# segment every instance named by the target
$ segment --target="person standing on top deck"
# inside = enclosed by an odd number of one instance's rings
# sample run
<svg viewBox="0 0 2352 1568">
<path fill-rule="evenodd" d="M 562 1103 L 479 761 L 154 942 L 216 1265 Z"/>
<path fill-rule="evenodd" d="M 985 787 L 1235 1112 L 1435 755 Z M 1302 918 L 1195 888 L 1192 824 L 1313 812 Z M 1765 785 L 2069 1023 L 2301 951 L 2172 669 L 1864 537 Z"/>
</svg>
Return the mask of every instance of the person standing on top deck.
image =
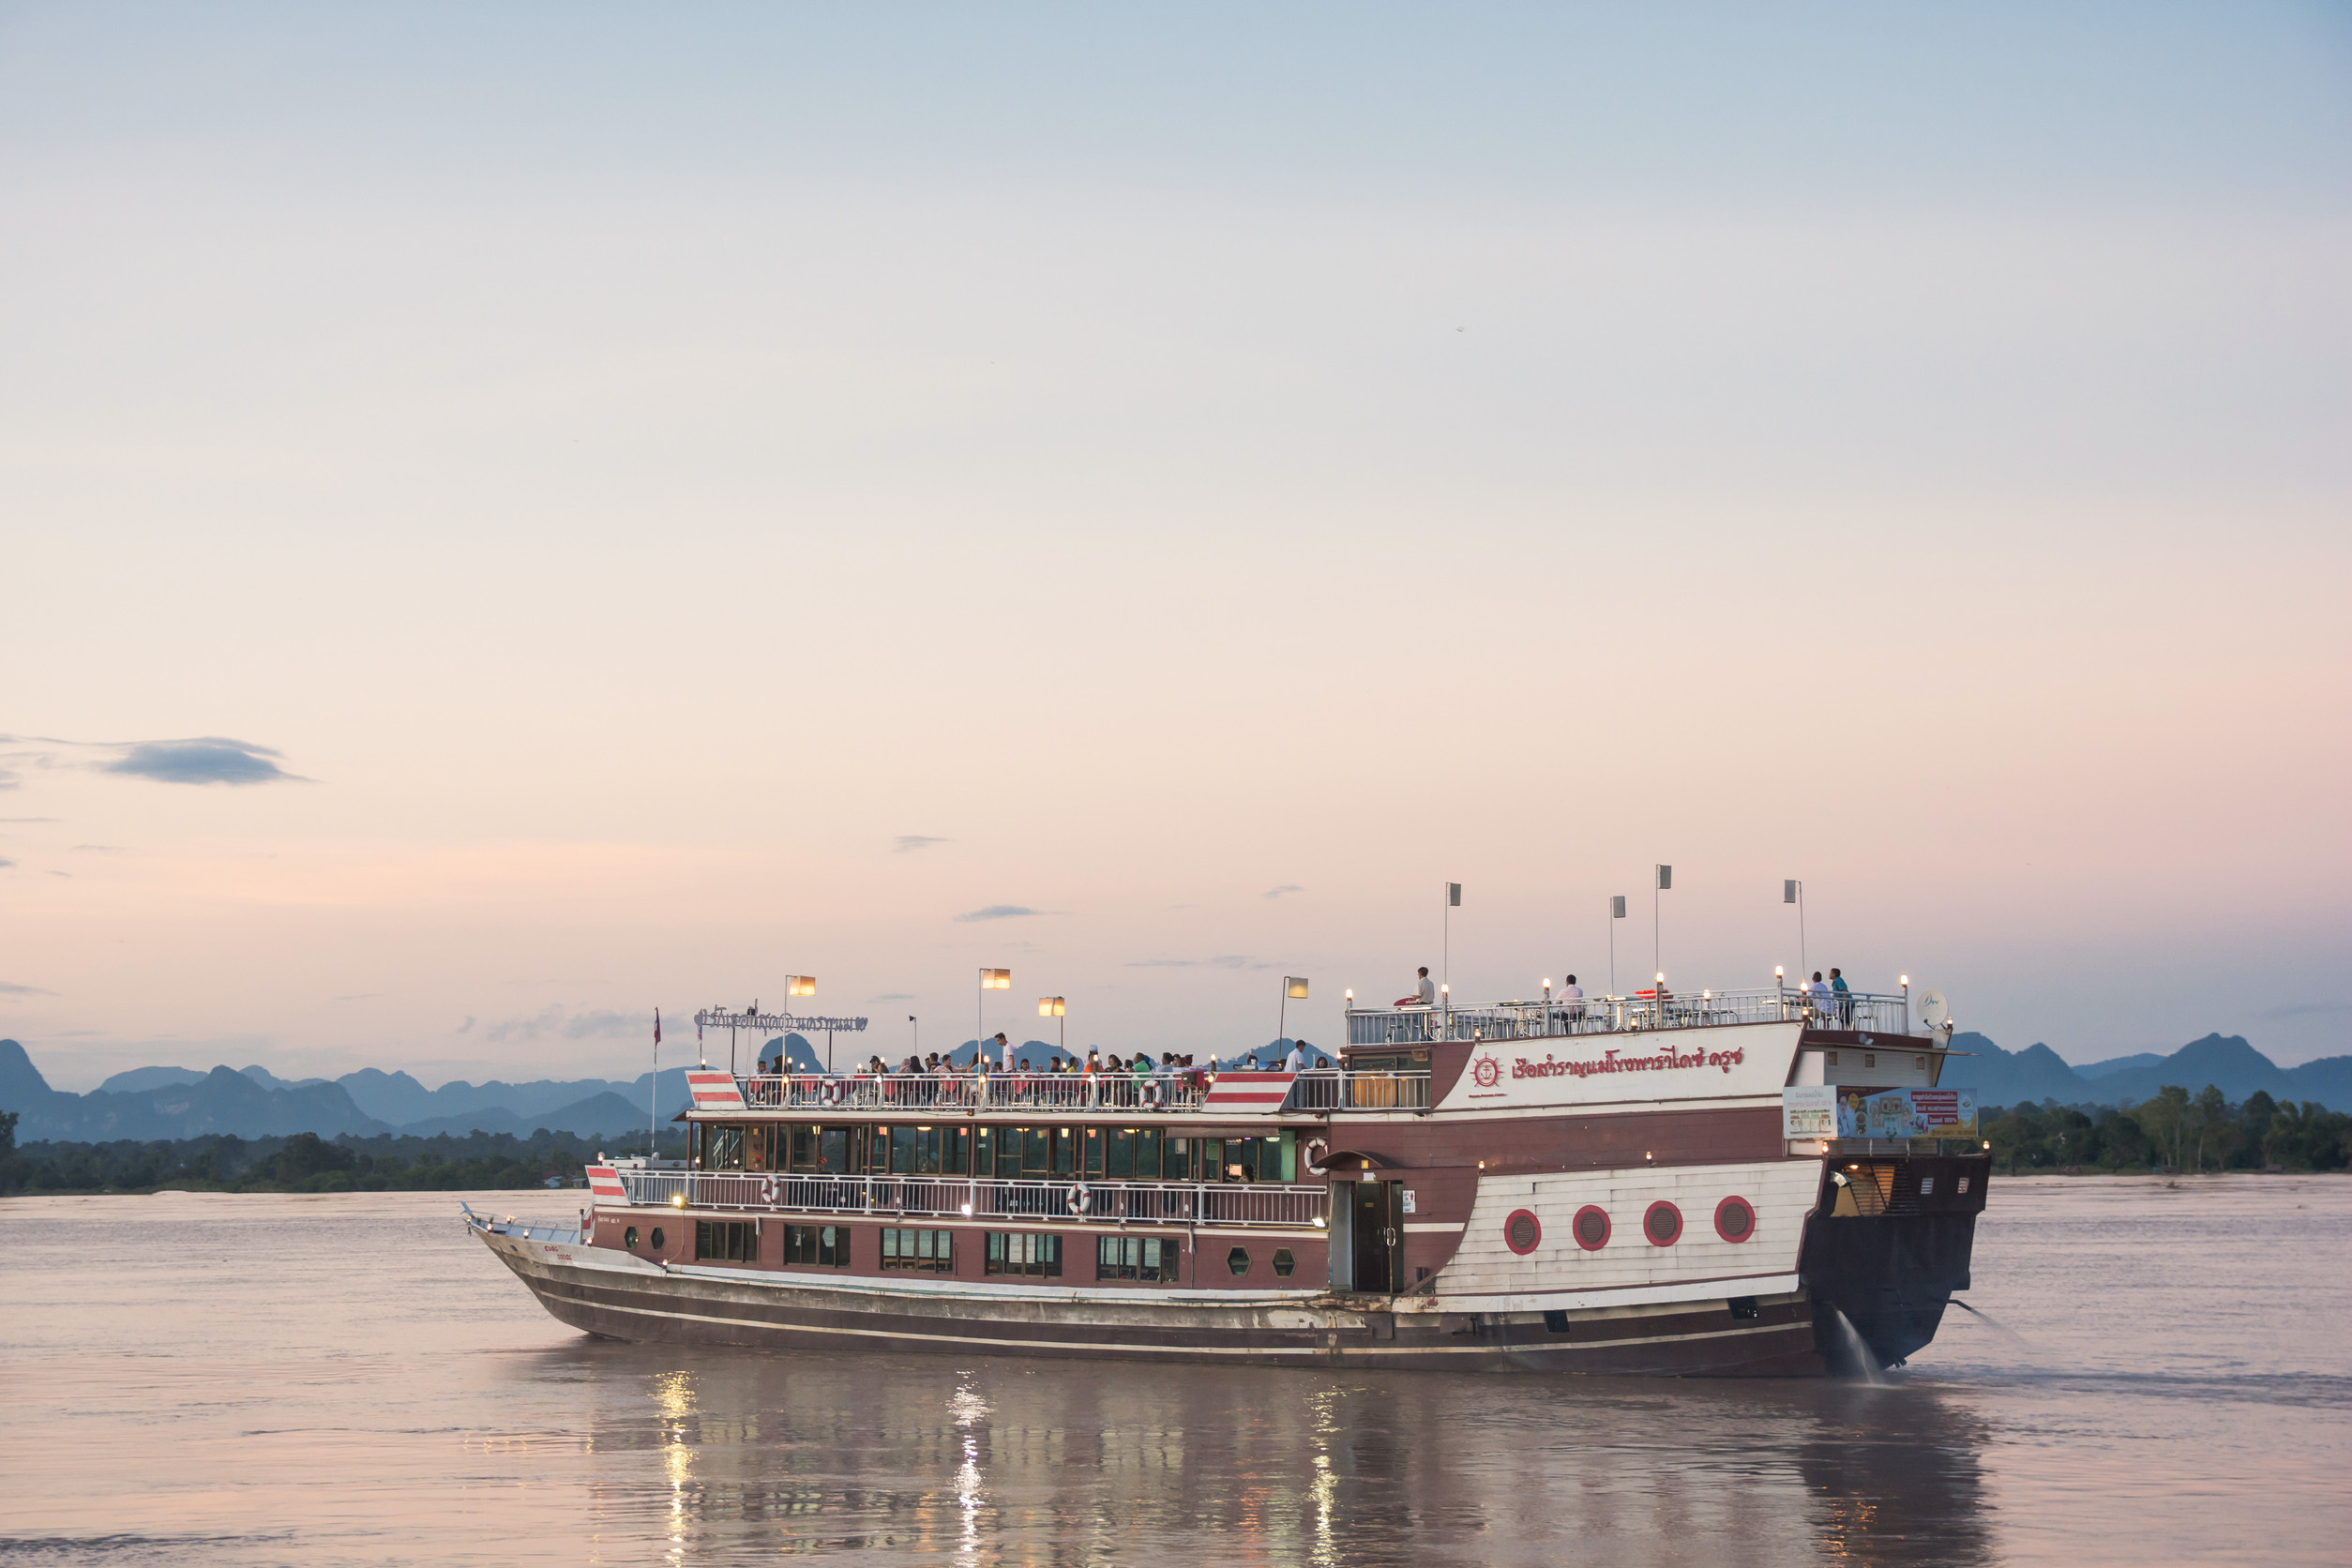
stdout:
<svg viewBox="0 0 2352 1568">
<path fill-rule="evenodd" d="M 1850 988 L 1843 977 L 1840 968 L 1832 967 L 1830 971 L 1829 987 L 1841 1028 L 1850 1028 L 1853 1011 Z"/>
<path fill-rule="evenodd" d="M 1283 1062 L 1283 1070 L 1295 1074 L 1305 1070 L 1308 1059 L 1306 1042 L 1293 1039 L 1291 1050 Z"/>
</svg>

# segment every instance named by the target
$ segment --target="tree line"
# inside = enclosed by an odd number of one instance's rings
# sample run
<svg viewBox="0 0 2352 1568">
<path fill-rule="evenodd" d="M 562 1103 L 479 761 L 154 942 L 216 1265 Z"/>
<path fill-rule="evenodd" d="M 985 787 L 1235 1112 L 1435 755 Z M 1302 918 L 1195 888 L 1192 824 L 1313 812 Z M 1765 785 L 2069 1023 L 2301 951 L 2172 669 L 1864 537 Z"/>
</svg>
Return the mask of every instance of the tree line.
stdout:
<svg viewBox="0 0 2352 1568">
<path fill-rule="evenodd" d="M 646 1141 L 641 1129 L 634 1140 L 610 1141 L 540 1128 L 526 1138 L 505 1134 L 322 1138 L 312 1132 L 250 1139 L 230 1135 L 148 1141 L 15 1143 L 16 1112 L 0 1112 L 0 1194 L 149 1192 L 161 1188 L 210 1191 L 309 1193 L 416 1190 L 506 1190 L 579 1182 L 592 1157 L 644 1153 Z M 663 1137 L 661 1157 L 683 1157 L 683 1136 L 672 1132 Z"/>
<path fill-rule="evenodd" d="M 2232 1104 L 2211 1084 L 2194 1095 L 2183 1086 L 2165 1085 L 2147 1102 L 2128 1107 L 2067 1107 L 2049 1100 L 1980 1111 L 1980 1123 L 1998 1167 L 2016 1172 L 2074 1168 L 2110 1171 L 2340 1170 L 2352 1167 L 2352 1115 L 2330 1111 L 2315 1102 L 2281 1101 L 2261 1091 Z"/>
</svg>

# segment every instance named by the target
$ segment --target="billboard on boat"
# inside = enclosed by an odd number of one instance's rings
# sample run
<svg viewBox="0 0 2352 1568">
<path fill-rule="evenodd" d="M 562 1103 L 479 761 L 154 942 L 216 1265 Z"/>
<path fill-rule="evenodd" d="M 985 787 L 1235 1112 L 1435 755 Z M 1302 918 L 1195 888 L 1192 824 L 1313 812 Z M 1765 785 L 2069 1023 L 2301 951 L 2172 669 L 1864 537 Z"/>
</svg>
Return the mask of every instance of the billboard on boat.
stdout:
<svg viewBox="0 0 2352 1568">
<path fill-rule="evenodd" d="M 1979 1137 L 1974 1090 L 1910 1088 L 1866 1093 L 1853 1090 L 1840 1093 L 1837 1114 L 1838 1137 L 1877 1138 L 1947 1138 Z"/>
</svg>

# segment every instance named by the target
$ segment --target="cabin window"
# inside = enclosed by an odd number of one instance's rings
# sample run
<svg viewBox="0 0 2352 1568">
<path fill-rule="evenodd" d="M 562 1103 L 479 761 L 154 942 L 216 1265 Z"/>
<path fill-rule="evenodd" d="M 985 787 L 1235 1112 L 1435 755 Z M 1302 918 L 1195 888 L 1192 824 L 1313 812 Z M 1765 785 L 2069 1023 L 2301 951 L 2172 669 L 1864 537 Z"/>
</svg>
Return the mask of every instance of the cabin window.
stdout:
<svg viewBox="0 0 2352 1568">
<path fill-rule="evenodd" d="M 1194 1156 L 1190 1139 L 1181 1137 L 1170 1137 L 1166 1139 L 1163 1166 L 1165 1179 L 1187 1182 L 1195 1179 L 1191 1163 Z"/>
<path fill-rule="evenodd" d="M 1824 1052 L 1824 1059 L 1827 1066 L 1833 1067 L 1839 1065 L 1839 1054 L 1836 1050 Z"/>
<path fill-rule="evenodd" d="M 633 1250 L 638 1245 L 639 1236 L 637 1228 L 633 1226 L 626 1227 L 624 1237 L 624 1244 L 626 1248 Z"/>
<path fill-rule="evenodd" d="M 775 1139 L 778 1128 L 772 1124 L 745 1128 L 745 1169 L 756 1172 L 769 1171 L 777 1168 L 774 1159 Z"/>
<path fill-rule="evenodd" d="M 845 1175 L 851 1173 L 851 1127 L 818 1127 L 818 1171 L 823 1174 Z"/>
<path fill-rule="evenodd" d="M 1154 1283 L 1175 1283 L 1178 1278 L 1178 1243 L 1172 1240 L 1129 1236 L 1106 1236 L 1097 1238 L 1097 1278 L 1103 1280 L 1131 1280 Z"/>
<path fill-rule="evenodd" d="M 1062 1237 L 1054 1234 L 988 1232 L 987 1238 L 986 1274 L 1060 1278 L 1062 1272 Z"/>
<path fill-rule="evenodd" d="M 723 1125 L 704 1128 L 704 1168 L 716 1170 L 739 1170 L 744 1168 L 745 1150 L 744 1129 L 740 1126 Z"/>
<path fill-rule="evenodd" d="M 714 1221 L 697 1221 L 695 1258 L 701 1259 L 731 1261 L 757 1261 L 759 1228 L 757 1222 Z"/>
<path fill-rule="evenodd" d="M 1162 1175 L 1164 1134 L 1159 1128 L 1142 1128 L 1135 1132 L 1135 1179 L 1148 1181 L 1160 1180 Z"/>
<path fill-rule="evenodd" d="M 1248 1274 L 1250 1266 L 1250 1255 L 1244 1247 L 1235 1245 L 1229 1253 L 1227 1261 L 1229 1273 L 1236 1277 L 1244 1276 Z"/>
<path fill-rule="evenodd" d="M 1865 1068 L 1875 1068 L 1876 1064 L 1875 1053 L 1865 1055 L 1863 1064 Z"/>
<path fill-rule="evenodd" d="M 1290 1249 L 1283 1248 L 1275 1250 L 1272 1259 L 1273 1270 L 1279 1277 L 1289 1277 L 1295 1270 L 1295 1260 L 1294 1256 Z"/>
<path fill-rule="evenodd" d="M 1089 1126 L 1082 1132 L 1080 1142 L 1080 1172 L 1083 1178 L 1092 1181 L 1104 1177 L 1106 1140 L 1100 1128 Z"/>
<path fill-rule="evenodd" d="M 882 1232 L 882 1268 L 886 1271 L 952 1274 L 952 1231 L 945 1229 L 884 1228 Z"/>
<path fill-rule="evenodd" d="M 652 1249 L 658 1252 L 665 1248 L 665 1235 L 662 1228 L 656 1227 L 651 1231 L 650 1244 Z"/>
<path fill-rule="evenodd" d="M 1135 1174 L 1135 1153 L 1136 1129 L 1109 1129 L 1106 1135 L 1106 1158 L 1105 1174 L 1108 1179 L 1120 1181 L 1132 1180 Z"/>
<path fill-rule="evenodd" d="M 1924 1055 L 1915 1056 L 1914 1063 L 1915 1070 L 1925 1071 L 1927 1064 L 1927 1060 Z"/>
<path fill-rule="evenodd" d="M 843 1226 L 788 1225 L 784 1229 L 783 1262 L 789 1266 L 841 1268 L 850 1264 L 850 1229 Z"/>
<path fill-rule="evenodd" d="M 1222 1181 L 1225 1140 L 1217 1138 L 1202 1138 L 1196 1140 L 1198 1152 L 1192 1180 L 1209 1183 Z"/>
<path fill-rule="evenodd" d="M 996 1153 L 994 1171 L 998 1179 L 1018 1180 L 1022 1174 L 1023 1149 L 1028 1138 L 1028 1130 L 1023 1128 L 997 1128 L 995 1132 Z"/>
</svg>

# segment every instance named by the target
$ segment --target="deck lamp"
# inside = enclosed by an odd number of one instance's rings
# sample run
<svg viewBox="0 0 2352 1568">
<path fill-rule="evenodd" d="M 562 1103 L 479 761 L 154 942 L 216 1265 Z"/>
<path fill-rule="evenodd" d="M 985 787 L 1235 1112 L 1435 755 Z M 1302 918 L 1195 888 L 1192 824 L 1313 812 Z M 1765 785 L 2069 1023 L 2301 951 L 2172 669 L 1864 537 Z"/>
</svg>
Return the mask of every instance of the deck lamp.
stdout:
<svg viewBox="0 0 2352 1568">
<path fill-rule="evenodd" d="M 975 1023 L 975 1063 L 984 1058 L 987 1035 L 985 1029 L 985 993 L 989 990 L 1010 990 L 1010 969 L 982 967 L 978 971 L 978 990 Z M 1011 1064 L 1011 1046 L 1008 1041 L 1003 1067 L 1009 1071 Z"/>
<path fill-rule="evenodd" d="M 1062 1019 L 1065 1018 L 1066 1010 L 1064 999 L 1059 996 L 1040 998 L 1038 1003 L 1039 1016 Z M 1062 1050 L 1066 1039 L 1066 1023 L 1057 1025 L 1057 1052 Z"/>
<path fill-rule="evenodd" d="M 816 978 L 811 975 L 788 975 L 788 995 L 794 997 L 807 997 L 816 995 Z"/>
</svg>

